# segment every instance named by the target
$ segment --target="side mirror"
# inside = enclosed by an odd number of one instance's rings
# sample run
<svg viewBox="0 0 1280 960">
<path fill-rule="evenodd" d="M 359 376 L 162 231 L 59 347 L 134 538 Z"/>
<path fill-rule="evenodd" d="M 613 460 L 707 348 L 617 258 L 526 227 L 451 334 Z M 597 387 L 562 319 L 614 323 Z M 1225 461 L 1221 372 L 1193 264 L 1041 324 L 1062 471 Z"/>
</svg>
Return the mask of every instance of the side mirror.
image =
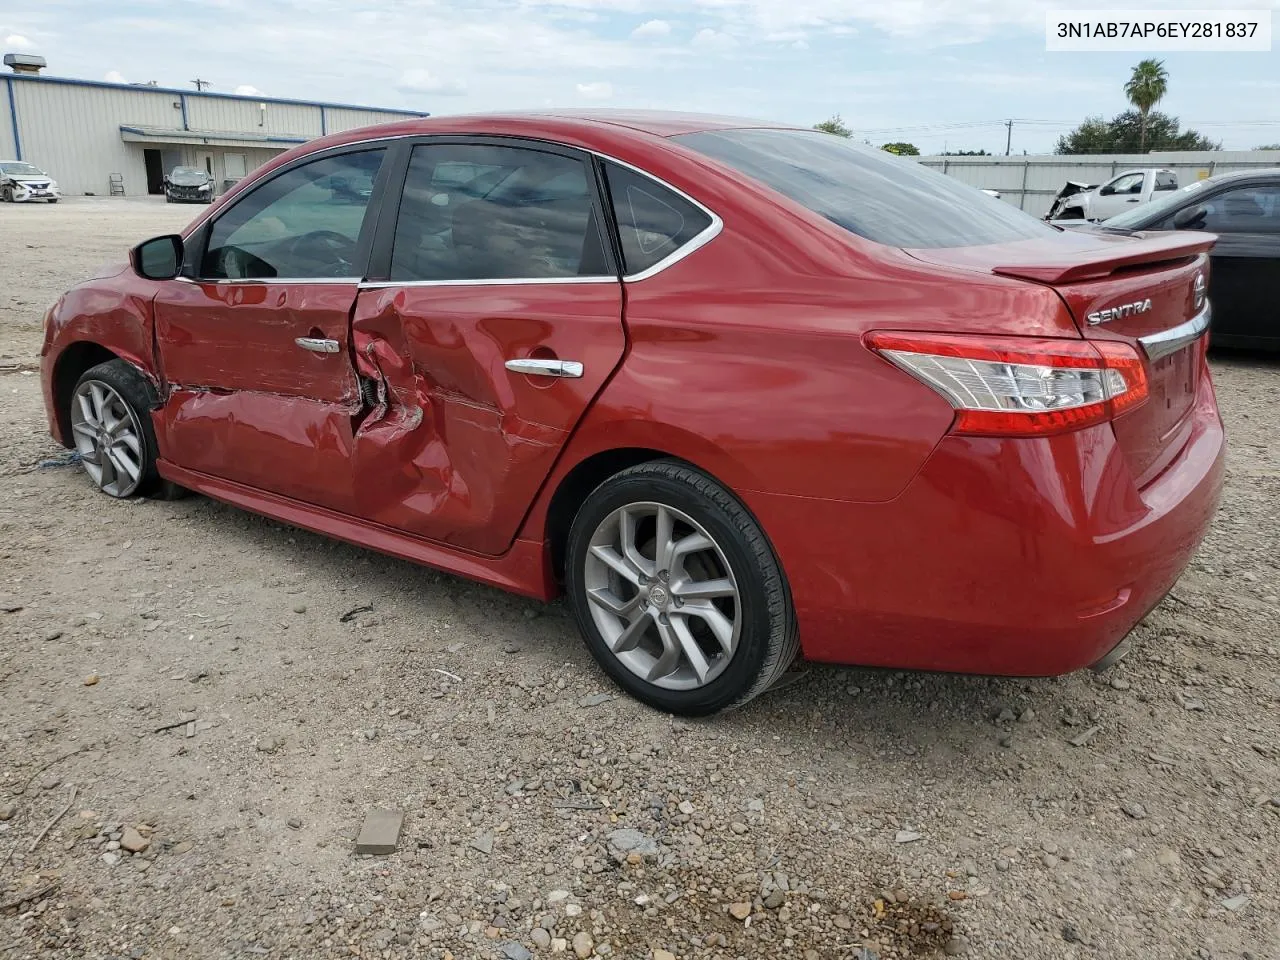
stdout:
<svg viewBox="0 0 1280 960">
<path fill-rule="evenodd" d="M 143 278 L 159 281 L 175 279 L 181 271 L 184 257 L 184 244 L 181 236 L 174 234 L 153 238 L 137 245 L 130 252 L 130 263 L 136 273 Z"/>
<path fill-rule="evenodd" d="M 1172 217 L 1172 224 L 1175 229 L 1202 229 L 1208 212 L 1206 207 L 1202 204 L 1198 204 L 1182 209 Z"/>
</svg>

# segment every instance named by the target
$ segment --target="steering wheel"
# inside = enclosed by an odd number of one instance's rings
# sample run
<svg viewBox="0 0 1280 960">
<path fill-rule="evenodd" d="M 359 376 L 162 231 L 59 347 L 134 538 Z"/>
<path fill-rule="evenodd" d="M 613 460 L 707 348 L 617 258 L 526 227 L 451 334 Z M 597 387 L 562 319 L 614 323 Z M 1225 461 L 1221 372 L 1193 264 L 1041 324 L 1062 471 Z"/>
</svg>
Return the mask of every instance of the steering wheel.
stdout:
<svg viewBox="0 0 1280 960">
<path fill-rule="evenodd" d="M 336 268 L 333 276 L 343 276 L 342 270 L 352 267 L 356 244 L 348 237 L 334 230 L 321 229 L 298 236 L 287 241 L 283 246 L 282 252 L 288 260 L 302 259 Z"/>
</svg>

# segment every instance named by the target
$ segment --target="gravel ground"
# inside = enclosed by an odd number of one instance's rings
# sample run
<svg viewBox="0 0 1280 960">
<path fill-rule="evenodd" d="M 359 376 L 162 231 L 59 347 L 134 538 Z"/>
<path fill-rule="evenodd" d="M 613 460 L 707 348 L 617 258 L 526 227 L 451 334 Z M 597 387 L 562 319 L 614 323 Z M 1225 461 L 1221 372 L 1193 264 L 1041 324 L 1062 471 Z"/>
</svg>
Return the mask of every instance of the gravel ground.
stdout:
<svg viewBox="0 0 1280 960">
<path fill-rule="evenodd" d="M 42 310 L 56 294 L 131 242 L 178 227 L 196 211 L 143 201 L 71 200 L 55 206 L 0 206 L 0 551 L 0 957 L 332 957 L 525 958 L 550 954 L 628 958 L 838 958 L 952 955 L 998 958 L 1277 958 L 1280 939 L 1280 712 L 1280 560 L 1280 360 L 1234 355 L 1213 360 L 1232 448 L 1224 507 L 1203 549 L 1172 595 L 1137 628 L 1135 652 L 1111 673 L 1031 682 L 818 667 L 740 711 L 704 722 L 677 721 L 618 696 L 587 655 L 563 607 L 536 604 L 269 522 L 198 497 L 176 502 L 116 502 L 96 494 L 47 436 L 34 366 Z M 389 857 L 357 857 L 352 840 L 372 808 L 404 811 L 398 851 Z"/>
</svg>

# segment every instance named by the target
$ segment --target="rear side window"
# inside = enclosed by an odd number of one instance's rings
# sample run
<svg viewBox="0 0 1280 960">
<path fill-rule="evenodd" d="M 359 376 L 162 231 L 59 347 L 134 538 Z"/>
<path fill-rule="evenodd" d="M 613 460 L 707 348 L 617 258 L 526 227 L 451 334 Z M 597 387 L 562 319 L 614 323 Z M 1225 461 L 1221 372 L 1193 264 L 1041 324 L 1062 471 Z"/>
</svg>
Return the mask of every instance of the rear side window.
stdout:
<svg viewBox="0 0 1280 960">
<path fill-rule="evenodd" d="M 690 133 L 674 139 L 756 180 L 857 235 L 881 244 L 911 248 L 933 248 L 1003 243 L 1056 234 L 1054 229 L 1009 204 L 915 162 L 818 131 L 757 129 Z"/>
<path fill-rule="evenodd" d="M 1280 186 L 1259 185 L 1239 188 L 1222 193 L 1205 202 L 1206 214 L 1202 228 L 1210 232 L 1227 233 L 1255 233 L 1280 234 Z"/>
<path fill-rule="evenodd" d="M 583 161 L 558 154 L 504 145 L 427 145 L 414 147 L 402 196 L 394 241 L 390 277 L 394 281 L 547 280 L 608 275 L 609 271 L 589 183 L 589 169 Z"/>
<path fill-rule="evenodd" d="M 612 204 L 618 226 L 624 262 L 624 273 L 629 276 L 641 273 L 657 265 L 692 241 L 712 225 L 712 218 L 702 209 L 680 195 L 647 177 L 615 163 L 605 162 L 605 170 Z"/>
</svg>

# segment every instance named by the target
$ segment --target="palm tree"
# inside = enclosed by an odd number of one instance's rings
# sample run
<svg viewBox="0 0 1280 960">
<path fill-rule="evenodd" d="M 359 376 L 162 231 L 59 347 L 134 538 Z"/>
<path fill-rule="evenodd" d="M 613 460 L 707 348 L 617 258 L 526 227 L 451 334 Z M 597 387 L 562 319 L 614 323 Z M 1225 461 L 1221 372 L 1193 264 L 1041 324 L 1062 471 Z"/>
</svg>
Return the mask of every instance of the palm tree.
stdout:
<svg viewBox="0 0 1280 960">
<path fill-rule="evenodd" d="M 1141 114 L 1141 131 L 1140 135 L 1141 151 L 1145 153 L 1148 117 L 1150 111 L 1163 97 L 1167 91 L 1168 75 L 1163 66 L 1163 61 L 1152 59 L 1145 59 L 1134 67 L 1130 78 L 1123 88 L 1130 102 Z"/>
</svg>

